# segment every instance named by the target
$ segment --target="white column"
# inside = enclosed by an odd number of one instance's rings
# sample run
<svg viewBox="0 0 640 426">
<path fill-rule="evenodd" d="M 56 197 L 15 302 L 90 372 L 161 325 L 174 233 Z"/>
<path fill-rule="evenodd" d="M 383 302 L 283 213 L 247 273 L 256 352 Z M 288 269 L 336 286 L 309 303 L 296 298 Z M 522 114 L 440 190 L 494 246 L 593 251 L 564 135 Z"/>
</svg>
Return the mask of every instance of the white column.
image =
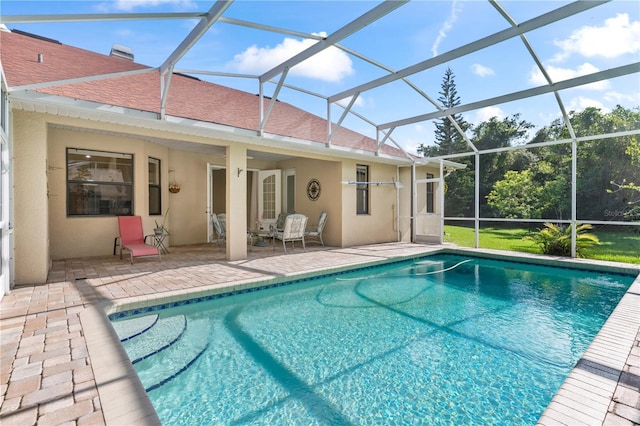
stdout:
<svg viewBox="0 0 640 426">
<path fill-rule="evenodd" d="M 227 242 L 226 247 L 226 258 L 229 260 L 239 260 L 247 258 L 247 177 L 246 148 L 241 145 L 234 144 L 226 148 L 226 168 L 227 172 L 226 187 L 226 224 L 227 228 L 226 233 Z"/>
</svg>

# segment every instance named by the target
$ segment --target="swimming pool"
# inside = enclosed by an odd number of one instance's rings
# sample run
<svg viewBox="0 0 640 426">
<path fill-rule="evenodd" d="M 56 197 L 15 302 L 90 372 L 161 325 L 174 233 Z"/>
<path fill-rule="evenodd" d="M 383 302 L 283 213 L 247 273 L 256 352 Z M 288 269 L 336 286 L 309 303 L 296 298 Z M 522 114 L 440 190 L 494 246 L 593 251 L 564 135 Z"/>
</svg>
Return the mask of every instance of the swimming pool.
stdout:
<svg viewBox="0 0 640 426">
<path fill-rule="evenodd" d="M 132 359 L 142 358 L 134 352 L 154 354 L 134 364 L 160 417 L 164 424 L 255 423 L 281 424 L 412 423 L 534 423 L 631 282 L 633 276 L 613 275 L 449 255 L 440 255 L 296 283 L 291 285 L 166 309 L 154 309 L 128 323 L 128 350 Z M 183 357 L 184 367 L 172 365 Z"/>
</svg>

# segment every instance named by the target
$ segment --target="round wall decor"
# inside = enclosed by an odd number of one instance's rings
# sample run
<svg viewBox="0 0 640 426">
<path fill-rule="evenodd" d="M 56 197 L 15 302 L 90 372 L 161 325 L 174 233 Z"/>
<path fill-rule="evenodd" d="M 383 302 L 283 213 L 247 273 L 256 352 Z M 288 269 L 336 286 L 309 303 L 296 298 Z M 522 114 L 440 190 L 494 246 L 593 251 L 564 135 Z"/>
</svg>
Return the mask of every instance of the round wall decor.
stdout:
<svg viewBox="0 0 640 426">
<path fill-rule="evenodd" d="M 307 187 L 307 194 L 309 199 L 313 201 L 315 201 L 320 197 L 321 189 L 320 182 L 316 179 L 314 178 L 309 181 Z"/>
</svg>

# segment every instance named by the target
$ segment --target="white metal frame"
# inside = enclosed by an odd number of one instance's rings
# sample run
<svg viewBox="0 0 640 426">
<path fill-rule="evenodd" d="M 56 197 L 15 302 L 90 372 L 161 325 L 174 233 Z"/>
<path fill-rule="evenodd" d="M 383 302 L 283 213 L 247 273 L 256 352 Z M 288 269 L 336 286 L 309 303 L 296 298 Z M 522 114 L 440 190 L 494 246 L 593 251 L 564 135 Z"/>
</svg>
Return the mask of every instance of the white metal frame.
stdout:
<svg viewBox="0 0 640 426">
<path fill-rule="evenodd" d="M 610 0 L 575 1 L 520 23 L 512 18 L 497 0 L 488 1 L 508 24 L 508 28 L 402 69 L 395 70 L 342 45 L 339 42 L 406 4 L 408 0 L 385 0 L 326 37 L 223 16 L 233 1 L 217 0 L 207 12 L 177 13 L 69 14 L 0 16 L 0 24 L 56 22 L 62 23 L 73 22 L 144 20 L 177 20 L 198 19 L 198 23 L 179 45 L 158 67 L 141 70 L 26 85 L 6 88 L 10 96 L 20 99 L 36 89 L 58 85 L 153 72 L 160 72 L 161 109 L 158 119 L 164 121 L 172 119 L 165 114 L 166 100 L 173 72 L 181 73 L 256 79 L 260 99 L 258 136 L 267 139 L 271 136 L 264 131 L 271 110 L 283 87 L 326 100 L 327 104 L 327 133 L 326 148 L 340 150 L 332 145 L 332 138 L 349 113 L 375 128 L 378 147 L 375 155 L 381 155 L 381 147 L 388 142 L 405 151 L 391 136 L 395 128 L 433 119 L 449 118 L 478 160 L 480 153 L 453 119 L 453 115 L 513 101 L 553 93 L 571 136 L 570 141 L 555 141 L 546 143 L 571 143 L 573 152 L 572 169 L 572 223 L 576 223 L 575 199 L 576 151 L 578 143 L 582 140 L 614 137 L 622 135 L 639 134 L 639 130 L 582 137 L 576 137 L 559 92 L 563 90 L 613 78 L 640 73 L 640 62 L 636 61 L 610 69 L 558 82 L 552 80 L 527 38 L 527 33 L 606 4 Z M 446 109 L 407 78 L 411 75 L 485 49 L 515 37 L 519 38 L 546 80 L 545 85 L 485 99 Z M 176 67 L 179 61 L 216 22 L 316 40 L 315 44 L 291 58 L 284 61 L 261 75 L 234 74 L 212 70 L 184 70 Z M 383 76 L 328 96 L 323 95 L 285 83 L 289 69 L 329 47 L 335 47 L 386 72 Z M 356 100 L 362 93 L 399 80 L 404 83 L 434 106 L 435 111 L 384 123 L 376 123 L 352 109 Z M 265 112 L 262 107 L 264 100 L 264 87 L 266 83 L 277 85 Z M 475 227 L 477 231 L 483 218 L 479 218 L 478 177 L 476 183 Z M 334 125 L 331 120 L 332 105 L 344 110 Z M 408 166 L 417 159 L 404 151 Z M 338 101 L 351 97 L 347 106 L 339 105 Z M 465 153 L 448 156 L 449 160 L 469 155 Z M 479 161 L 476 161 L 476 176 L 478 176 Z M 481 153 L 500 151 L 490 150 Z"/>
<path fill-rule="evenodd" d="M 0 102 L 0 114 L 5 125 L 5 127 L 0 126 L 0 198 L 0 244 L 0 300 L 3 295 L 8 293 L 13 286 L 13 270 L 14 266 L 13 259 L 13 210 L 11 207 L 13 199 L 12 188 L 12 180 L 13 178 L 10 157 L 11 159 L 11 116 L 8 96 L 2 96 Z M 0 89 L 4 95 L 6 95 L 5 74 L 0 72 Z"/>
</svg>

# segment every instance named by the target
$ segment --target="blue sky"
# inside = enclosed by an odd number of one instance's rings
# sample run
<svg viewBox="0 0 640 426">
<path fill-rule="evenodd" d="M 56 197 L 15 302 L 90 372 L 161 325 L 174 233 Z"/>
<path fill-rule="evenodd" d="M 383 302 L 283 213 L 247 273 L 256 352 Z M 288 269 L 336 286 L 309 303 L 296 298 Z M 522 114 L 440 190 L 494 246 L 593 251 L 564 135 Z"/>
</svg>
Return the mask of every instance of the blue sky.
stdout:
<svg viewBox="0 0 640 426">
<path fill-rule="evenodd" d="M 508 28 L 507 22 L 488 1 L 423 1 L 410 2 L 344 40 L 340 44 L 396 71 Z M 640 60 L 640 7 L 636 1 L 613 1 L 575 16 L 528 33 L 527 37 L 554 82 Z M 543 85 L 544 79 L 519 38 L 515 38 L 410 76 L 409 80 L 434 100 L 438 98 L 443 75 L 448 65 L 453 71 L 462 104 Z M 107 55 L 114 43 L 132 48 L 137 62 L 151 66 L 159 66 L 196 24 L 194 20 L 71 22 L 39 24 L 12 23 L 7 26 L 55 39 L 64 43 Z M 192 69 L 257 75 L 314 43 L 312 40 L 217 22 L 177 64 L 177 69 Z M 379 3 L 366 1 L 255 1 L 237 0 L 224 12 L 224 17 L 259 23 L 308 34 L 331 34 Z M 285 82 L 327 97 L 389 73 L 336 48 L 329 48 L 317 57 L 292 69 Z M 1 15 L 145 12 L 206 12 L 214 2 L 167 0 L 80 1 L 2 1 L 0 5 Z M 353 109 L 377 124 L 436 111 L 432 104 L 402 81 L 361 93 Z M 635 74 L 559 93 L 568 111 L 580 110 L 588 106 L 597 106 L 607 111 L 619 104 L 629 108 L 640 107 L 640 78 Z M 561 114 L 552 94 L 472 111 L 463 115 L 468 122 L 477 123 L 492 116 L 500 118 L 516 113 L 537 126 L 547 125 Z M 520 23 L 569 3 L 562 1 L 542 1 L 510 0 L 499 3 L 516 22 Z M 397 128 L 392 134 L 395 141 L 412 153 L 420 143 L 429 144 L 433 141 L 434 122 L 426 121 Z M 284 88 L 278 98 L 325 117 L 327 106 L 324 100 Z M 259 92 L 256 79 L 202 76 L 198 77 L 254 93 Z M 374 127 L 352 116 L 344 122 L 345 126 L 375 138 Z M 333 121 L 337 120 L 343 110 L 334 106 L 331 111 Z M 276 85 L 265 85 L 265 94 L 270 94 Z"/>
</svg>

